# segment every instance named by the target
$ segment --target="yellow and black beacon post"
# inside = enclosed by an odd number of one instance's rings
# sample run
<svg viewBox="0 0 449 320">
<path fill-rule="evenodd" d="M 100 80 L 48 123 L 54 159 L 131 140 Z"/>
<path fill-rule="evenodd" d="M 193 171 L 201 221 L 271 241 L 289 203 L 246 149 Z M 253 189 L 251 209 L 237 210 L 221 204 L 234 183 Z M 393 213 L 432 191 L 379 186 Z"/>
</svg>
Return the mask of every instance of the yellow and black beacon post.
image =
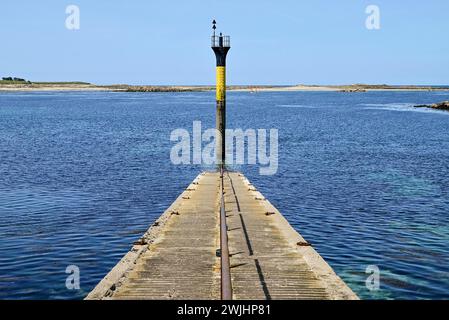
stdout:
<svg viewBox="0 0 449 320">
<path fill-rule="evenodd" d="M 216 22 L 214 19 L 213 24 L 212 47 L 216 57 L 216 127 L 217 131 L 216 144 L 216 155 L 217 165 L 222 168 L 225 164 L 226 149 L 225 148 L 226 112 L 226 60 L 227 54 L 230 49 L 230 36 L 224 36 L 221 32 L 217 37 L 216 32 Z"/>
</svg>

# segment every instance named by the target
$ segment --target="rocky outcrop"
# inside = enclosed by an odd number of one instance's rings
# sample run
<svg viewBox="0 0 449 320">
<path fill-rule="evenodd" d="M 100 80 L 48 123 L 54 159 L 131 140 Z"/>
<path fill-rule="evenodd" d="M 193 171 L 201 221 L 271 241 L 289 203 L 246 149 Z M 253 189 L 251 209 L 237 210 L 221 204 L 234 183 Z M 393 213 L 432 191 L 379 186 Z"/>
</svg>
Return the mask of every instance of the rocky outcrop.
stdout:
<svg viewBox="0 0 449 320">
<path fill-rule="evenodd" d="M 352 89 L 346 89 L 340 90 L 340 92 L 349 93 L 364 92 L 368 92 L 366 91 L 368 90 L 359 88 L 356 88 Z"/>
<path fill-rule="evenodd" d="M 417 105 L 414 107 L 419 108 L 429 108 L 439 110 L 445 110 L 449 111 L 449 101 L 444 101 L 444 102 L 428 105 Z"/>
</svg>

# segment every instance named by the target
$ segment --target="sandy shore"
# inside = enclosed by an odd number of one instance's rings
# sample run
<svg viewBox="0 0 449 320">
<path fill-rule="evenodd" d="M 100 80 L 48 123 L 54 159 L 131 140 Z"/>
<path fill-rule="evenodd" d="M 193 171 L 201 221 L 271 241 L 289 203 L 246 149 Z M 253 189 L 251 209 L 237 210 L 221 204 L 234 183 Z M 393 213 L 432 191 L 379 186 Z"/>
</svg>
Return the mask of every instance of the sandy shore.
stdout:
<svg viewBox="0 0 449 320">
<path fill-rule="evenodd" d="M 228 90 L 232 91 L 255 92 L 275 92 L 298 91 L 338 91 L 342 89 L 323 86 L 306 86 L 300 85 L 298 86 L 293 86 L 277 87 L 279 86 L 271 87 L 253 87 L 243 88 L 233 89 L 232 87 Z"/>
<path fill-rule="evenodd" d="M 112 91 L 114 90 L 109 88 L 100 86 L 90 85 L 0 85 L 0 92 L 28 92 L 43 91 L 47 92 L 56 91 Z"/>
<path fill-rule="evenodd" d="M 119 85 L 112 85 L 106 86 L 87 84 L 30 84 L 22 85 L 0 84 L 0 92 L 26 92 L 43 91 L 47 92 L 56 91 L 103 91 L 126 92 L 196 92 L 211 91 L 215 90 L 215 86 L 141 86 Z M 441 87 L 407 86 L 366 85 L 350 85 L 332 86 L 310 85 L 298 85 L 294 86 L 228 86 L 228 91 L 247 92 L 292 92 L 296 91 L 347 92 L 386 91 L 449 91 L 449 88 Z"/>
<path fill-rule="evenodd" d="M 298 85 L 296 86 L 274 87 L 261 87 L 232 89 L 231 87 L 230 91 L 238 91 L 263 92 L 270 91 L 274 92 L 303 91 L 317 91 L 321 92 L 325 91 L 334 92 L 360 92 L 383 91 L 449 91 L 449 88 L 439 87 L 403 86 L 375 86 L 365 85 L 361 86 L 357 85 L 326 86 L 314 85 Z"/>
</svg>

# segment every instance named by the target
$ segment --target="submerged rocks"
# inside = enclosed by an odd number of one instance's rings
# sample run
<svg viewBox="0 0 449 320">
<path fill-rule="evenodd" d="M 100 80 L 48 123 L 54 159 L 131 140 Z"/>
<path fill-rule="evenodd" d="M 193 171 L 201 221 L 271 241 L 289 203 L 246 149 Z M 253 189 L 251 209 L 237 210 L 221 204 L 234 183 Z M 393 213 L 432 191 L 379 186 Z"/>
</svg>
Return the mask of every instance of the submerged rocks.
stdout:
<svg viewBox="0 0 449 320">
<path fill-rule="evenodd" d="M 449 101 L 444 101 L 444 102 L 428 105 L 417 105 L 414 107 L 419 108 L 430 108 L 440 110 L 445 110 L 449 111 Z"/>
</svg>

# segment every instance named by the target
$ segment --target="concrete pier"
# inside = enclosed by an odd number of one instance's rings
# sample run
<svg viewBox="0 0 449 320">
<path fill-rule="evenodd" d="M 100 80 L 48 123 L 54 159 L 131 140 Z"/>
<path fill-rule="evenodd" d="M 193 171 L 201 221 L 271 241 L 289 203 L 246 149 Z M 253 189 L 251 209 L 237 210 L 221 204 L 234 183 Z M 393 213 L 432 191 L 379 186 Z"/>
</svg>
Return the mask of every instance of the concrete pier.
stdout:
<svg viewBox="0 0 449 320">
<path fill-rule="evenodd" d="M 220 300 L 220 258 L 216 250 L 220 248 L 220 219 L 221 181 L 220 174 L 215 172 L 201 173 L 191 184 L 123 258 L 90 293 L 86 299 L 179 299 Z M 359 299 L 322 258 L 290 225 L 277 209 L 240 173 L 226 172 L 223 177 L 224 189 L 224 200 L 227 219 L 231 282 L 232 282 L 232 300 L 304 299 Z"/>
</svg>

